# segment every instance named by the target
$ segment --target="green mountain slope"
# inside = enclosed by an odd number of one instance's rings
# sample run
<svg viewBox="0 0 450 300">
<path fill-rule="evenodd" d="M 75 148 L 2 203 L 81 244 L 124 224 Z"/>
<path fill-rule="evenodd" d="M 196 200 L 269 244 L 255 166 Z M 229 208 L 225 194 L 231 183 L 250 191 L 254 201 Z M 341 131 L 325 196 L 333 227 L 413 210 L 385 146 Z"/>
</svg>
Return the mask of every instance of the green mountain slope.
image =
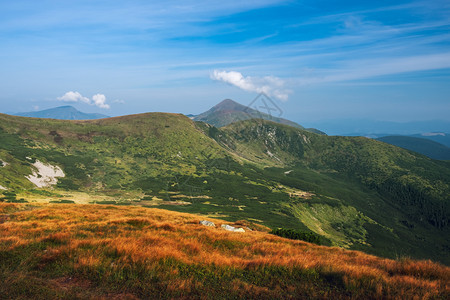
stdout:
<svg viewBox="0 0 450 300">
<path fill-rule="evenodd" d="M 97 113 L 86 113 L 79 111 L 75 108 L 71 106 L 63 106 L 39 111 L 18 113 L 14 115 L 21 116 L 39 118 L 46 118 L 66 120 L 85 120 L 106 118 L 109 117 L 105 115 Z"/>
<path fill-rule="evenodd" d="M 197 213 L 232 221 L 241 220 L 265 225 L 273 228 L 281 227 L 316 233 L 324 244 L 360 250 L 388 257 L 407 255 L 419 258 L 429 258 L 450 263 L 446 254 L 450 248 L 448 233 L 450 163 L 436 161 L 384 143 L 364 138 L 323 136 L 289 126 L 261 120 L 250 120 L 234 123 L 220 129 L 202 122 L 194 122 L 183 115 L 159 113 L 150 113 L 122 117 L 85 121 L 42 120 L 0 115 L 0 161 L 7 163 L 0 167 L 0 186 L 7 189 L 4 193 L 5 202 L 23 198 L 30 201 L 38 194 L 49 200 L 79 201 L 75 193 L 83 193 L 93 196 L 104 195 L 112 203 L 159 207 L 177 211 Z M 33 165 L 37 161 L 60 167 L 65 174 L 54 187 L 38 189 L 26 177 L 36 171 Z"/>
<path fill-rule="evenodd" d="M 377 138 L 377 140 L 387 143 L 422 154 L 434 159 L 443 160 L 450 160 L 450 148 L 444 145 L 434 141 L 425 138 L 421 138 L 405 136 L 388 136 L 384 137 Z"/>
<path fill-rule="evenodd" d="M 17 166 L 29 164 L 27 157 L 59 165 L 67 172 L 66 178 L 60 179 L 59 186 L 65 188 L 80 188 L 88 190 L 115 188 L 135 188 L 135 183 L 148 176 L 171 176 L 175 169 L 177 174 L 192 174 L 191 165 L 199 164 L 210 157 L 222 157 L 226 154 L 220 147 L 201 133 L 190 120 L 181 115 L 156 113 L 137 116 L 129 116 L 89 121 L 77 121 L 41 120 L 1 115 L 0 120 L 2 125 L 0 131 L 3 148 L 13 160 L 3 171 L 15 171 Z M 11 180 L 12 188 L 22 185 L 29 187 L 33 186 L 21 178 L 20 182 Z"/>
<path fill-rule="evenodd" d="M 432 160 L 392 146 L 361 137 L 320 136 L 269 122 L 261 122 L 247 121 L 228 126 L 224 131 L 228 139 L 219 138 L 230 149 L 236 149 L 241 155 L 250 159 L 258 158 L 270 159 L 278 164 L 291 165 L 302 165 L 319 172 L 334 173 L 351 178 L 381 193 L 407 202 L 419 212 L 428 216 L 427 220 L 436 227 L 443 227 L 448 225 L 448 216 L 446 211 L 440 209 L 442 201 L 448 201 L 450 192 L 449 188 L 450 176 L 449 164 Z M 422 205 L 422 201 L 434 200 L 436 211 L 427 206 L 430 202 Z M 239 150 L 241 146 L 245 151 Z"/>
</svg>

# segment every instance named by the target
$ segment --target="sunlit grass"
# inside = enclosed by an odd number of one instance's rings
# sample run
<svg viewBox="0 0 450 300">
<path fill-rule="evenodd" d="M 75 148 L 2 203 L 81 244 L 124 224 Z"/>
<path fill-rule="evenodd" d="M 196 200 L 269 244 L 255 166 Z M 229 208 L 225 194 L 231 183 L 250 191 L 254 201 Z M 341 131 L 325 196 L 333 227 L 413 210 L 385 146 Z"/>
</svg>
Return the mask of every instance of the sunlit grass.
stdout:
<svg viewBox="0 0 450 300">
<path fill-rule="evenodd" d="M 200 216 L 139 207 L 124 207 L 97 205 L 54 204 L 35 206 L 28 204 L 12 204 L 0 203 L 0 214 L 6 216 L 0 225 L 0 279 L 4 284 L 0 285 L 0 293 L 7 298 L 25 297 L 104 297 L 108 295 L 118 297 L 203 297 L 207 298 L 260 297 L 266 298 L 281 297 L 314 297 L 409 298 L 448 298 L 450 294 L 450 268 L 429 261 L 417 261 L 405 259 L 397 261 L 375 257 L 359 252 L 321 246 L 280 238 L 261 231 L 229 232 L 219 228 L 209 228 L 199 224 Z M 226 222 L 211 220 L 219 225 Z"/>
</svg>

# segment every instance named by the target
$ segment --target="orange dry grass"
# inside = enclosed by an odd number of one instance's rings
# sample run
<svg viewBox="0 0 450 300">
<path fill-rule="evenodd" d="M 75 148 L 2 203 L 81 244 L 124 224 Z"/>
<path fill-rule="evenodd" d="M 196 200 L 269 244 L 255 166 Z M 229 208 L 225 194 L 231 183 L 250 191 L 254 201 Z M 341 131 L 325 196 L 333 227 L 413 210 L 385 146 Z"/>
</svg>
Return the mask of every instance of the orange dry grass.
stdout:
<svg viewBox="0 0 450 300">
<path fill-rule="evenodd" d="M 17 210 L 10 214 L 6 222 L 0 224 L 0 250 L 10 251 L 22 246 L 35 243 L 45 243 L 53 245 L 40 255 L 42 267 L 47 263 L 60 259 L 65 256 L 75 256 L 73 268 L 77 270 L 94 269 L 100 266 L 108 266 L 112 273 L 136 264 L 149 268 L 154 267 L 157 262 L 163 259 L 172 259 L 190 265 L 210 265 L 254 270 L 267 266 L 280 266 L 288 268 L 313 269 L 325 274 L 336 274 L 343 282 L 348 290 L 369 289 L 372 297 L 405 298 L 415 297 L 426 298 L 437 296 L 450 295 L 450 268 L 430 261 L 419 261 L 409 260 L 397 261 L 379 258 L 359 252 L 315 245 L 304 242 L 285 239 L 262 232 L 254 231 L 242 233 L 229 232 L 219 228 L 206 227 L 199 224 L 200 216 L 179 213 L 153 208 L 104 206 L 100 205 L 43 205 L 30 210 L 24 210 L 24 206 L 0 203 L 0 213 Z M 182 290 L 188 293 L 200 284 L 192 278 L 174 278 L 167 288 Z M 267 287 L 251 285 L 240 281 L 235 281 L 230 285 L 254 293 L 263 294 Z M 211 220 L 219 226 L 226 221 Z M 178 271 L 173 269 L 175 277 Z"/>
</svg>

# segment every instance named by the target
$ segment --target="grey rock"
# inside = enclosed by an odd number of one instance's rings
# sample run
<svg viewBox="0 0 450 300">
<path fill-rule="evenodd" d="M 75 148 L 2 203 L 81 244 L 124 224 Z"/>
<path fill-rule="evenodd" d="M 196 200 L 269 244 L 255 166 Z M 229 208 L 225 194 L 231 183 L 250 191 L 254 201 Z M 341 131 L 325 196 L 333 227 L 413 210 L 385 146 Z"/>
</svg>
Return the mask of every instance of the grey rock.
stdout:
<svg viewBox="0 0 450 300">
<path fill-rule="evenodd" d="M 223 224 L 222 223 L 221 227 L 226 230 L 234 232 L 244 232 L 246 231 L 242 228 L 237 228 L 229 225 Z"/>
<path fill-rule="evenodd" d="M 205 226 L 216 227 L 214 223 L 210 221 L 204 220 L 203 220 L 199 222 L 200 224 Z"/>
</svg>

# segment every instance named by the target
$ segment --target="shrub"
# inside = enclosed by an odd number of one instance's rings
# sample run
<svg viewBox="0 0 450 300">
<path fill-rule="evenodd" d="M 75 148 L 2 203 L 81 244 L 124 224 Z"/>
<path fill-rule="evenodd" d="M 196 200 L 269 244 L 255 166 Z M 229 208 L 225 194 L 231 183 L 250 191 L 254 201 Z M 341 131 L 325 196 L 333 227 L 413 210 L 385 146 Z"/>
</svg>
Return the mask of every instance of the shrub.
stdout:
<svg viewBox="0 0 450 300">
<path fill-rule="evenodd" d="M 59 199 L 61 200 L 57 200 L 49 201 L 49 203 L 53 203 L 68 204 L 74 204 L 75 202 L 76 201 L 65 199 Z"/>
<path fill-rule="evenodd" d="M 291 229 L 279 228 L 271 231 L 270 233 L 282 237 L 297 240 L 301 240 L 312 243 L 320 245 L 321 241 L 320 236 L 314 233 L 310 232 L 305 232 Z"/>
<path fill-rule="evenodd" d="M 4 197 L 0 198 L 7 201 L 12 201 L 16 200 L 17 193 L 16 195 L 16 193 L 11 191 L 12 192 L 8 191 L 4 191 L 3 194 Z"/>
</svg>

